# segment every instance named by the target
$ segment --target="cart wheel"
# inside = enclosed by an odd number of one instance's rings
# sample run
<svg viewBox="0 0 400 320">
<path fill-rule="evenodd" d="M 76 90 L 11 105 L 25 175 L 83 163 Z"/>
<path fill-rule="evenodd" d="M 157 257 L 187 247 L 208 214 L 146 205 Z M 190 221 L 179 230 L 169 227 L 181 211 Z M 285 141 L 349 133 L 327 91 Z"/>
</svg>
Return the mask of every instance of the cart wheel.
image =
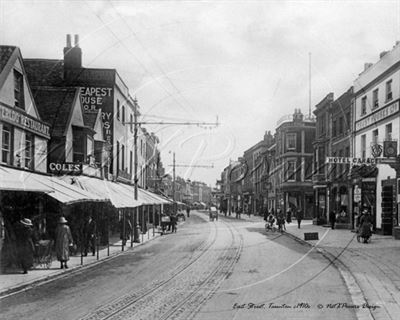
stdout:
<svg viewBox="0 0 400 320">
<path fill-rule="evenodd" d="M 357 235 L 357 241 L 360 242 L 360 235 Z"/>
</svg>

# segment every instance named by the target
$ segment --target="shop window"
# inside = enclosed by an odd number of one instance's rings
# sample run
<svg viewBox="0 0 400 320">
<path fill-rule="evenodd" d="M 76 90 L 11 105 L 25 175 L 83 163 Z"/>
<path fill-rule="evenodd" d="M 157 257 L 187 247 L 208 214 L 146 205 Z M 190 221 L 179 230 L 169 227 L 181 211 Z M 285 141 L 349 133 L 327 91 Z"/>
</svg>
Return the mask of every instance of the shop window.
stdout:
<svg viewBox="0 0 400 320">
<path fill-rule="evenodd" d="M 132 174 L 132 170 L 133 160 L 133 153 L 134 152 L 130 151 L 130 167 L 129 165 L 130 168 L 129 173 Z"/>
<path fill-rule="evenodd" d="M 28 132 L 25 137 L 25 152 L 24 156 L 25 168 L 32 170 L 34 169 L 34 137 L 32 134 L 28 134 Z"/>
<path fill-rule="evenodd" d="M 393 99 L 392 88 L 392 80 L 390 80 L 386 82 L 386 102 L 391 100 Z"/>
<path fill-rule="evenodd" d="M 339 126 L 338 134 L 341 135 L 343 134 L 344 128 L 343 123 L 344 125 L 344 118 L 342 117 L 340 117 L 338 122 Z"/>
<path fill-rule="evenodd" d="M 319 149 L 318 147 L 318 173 L 320 174 L 324 174 L 325 172 L 325 149 L 324 147 L 320 147 Z"/>
<path fill-rule="evenodd" d="M 295 180 L 295 171 L 296 161 L 288 161 L 287 166 L 287 180 Z"/>
<path fill-rule="evenodd" d="M 122 143 L 121 150 L 121 168 L 123 172 L 125 169 L 125 147 Z"/>
<path fill-rule="evenodd" d="M 336 120 L 333 120 L 332 125 L 332 137 L 336 137 L 337 133 L 336 132 L 337 124 Z"/>
<path fill-rule="evenodd" d="M 23 80 L 23 75 L 19 72 L 15 70 L 14 71 L 14 103 L 15 107 L 19 108 L 24 109 L 24 99 Z"/>
<path fill-rule="evenodd" d="M 379 107 L 379 98 L 378 100 L 379 90 L 377 89 L 376 88 L 373 92 L 373 105 L 372 105 L 373 107 L 372 108 L 374 109 Z"/>
<path fill-rule="evenodd" d="M 351 125 L 351 116 L 350 112 L 347 112 L 346 115 L 346 119 L 345 130 L 347 131 L 351 129 L 350 127 Z"/>
<path fill-rule="evenodd" d="M 1 138 L 2 138 L 1 143 L 1 162 L 8 164 L 11 164 L 11 127 L 6 125 L 3 125 L 2 133 Z"/>
<path fill-rule="evenodd" d="M 386 129 L 385 132 L 385 140 L 387 141 L 391 141 L 392 139 L 392 124 L 390 123 L 391 124 L 387 124 L 385 128 Z"/>
<path fill-rule="evenodd" d="M 120 148 L 120 144 L 117 140 L 116 152 L 117 168 L 117 173 L 118 175 L 119 170 L 120 166 L 119 168 L 120 163 L 119 158 L 120 158 L 119 156 Z"/>
<path fill-rule="evenodd" d="M 367 112 L 367 98 L 368 97 L 364 96 L 361 101 L 361 116 L 366 114 Z"/>
<path fill-rule="evenodd" d="M 130 114 L 130 132 L 133 133 L 133 116 L 134 115 Z"/>
<path fill-rule="evenodd" d="M 365 134 L 361 136 L 361 156 L 362 158 L 366 158 L 366 136 Z"/>
<path fill-rule="evenodd" d="M 85 150 L 86 138 L 81 128 L 79 128 L 73 127 L 73 162 L 84 162 L 85 158 Z"/>
<path fill-rule="evenodd" d="M 286 136 L 286 140 L 287 150 L 296 150 L 296 133 L 288 133 Z"/>
<path fill-rule="evenodd" d="M 378 136 L 379 134 L 378 129 L 376 129 L 372 131 L 372 142 L 373 144 L 377 144 L 378 142 Z"/>
</svg>

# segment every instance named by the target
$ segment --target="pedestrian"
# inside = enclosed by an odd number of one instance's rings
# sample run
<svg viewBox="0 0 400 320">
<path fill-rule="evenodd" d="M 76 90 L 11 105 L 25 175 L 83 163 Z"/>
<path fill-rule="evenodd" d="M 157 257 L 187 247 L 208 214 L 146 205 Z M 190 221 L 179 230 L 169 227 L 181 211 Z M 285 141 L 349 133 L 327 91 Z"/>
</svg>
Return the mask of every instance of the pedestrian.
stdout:
<svg viewBox="0 0 400 320">
<path fill-rule="evenodd" d="M 27 274 L 29 269 L 33 266 L 33 258 L 35 249 L 34 245 L 33 236 L 33 228 L 32 230 L 33 225 L 30 219 L 24 218 L 18 222 L 15 227 L 15 233 L 17 256 L 16 254 L 17 260 L 17 264 L 22 268 L 23 274 Z"/>
<path fill-rule="evenodd" d="M 372 225 L 372 218 L 368 211 L 366 209 L 362 212 L 363 214 L 360 219 L 360 229 L 359 233 L 362 238 L 364 238 L 364 243 L 367 243 L 372 234 L 372 229 L 371 231 Z"/>
<path fill-rule="evenodd" d="M 87 256 L 89 250 L 91 251 L 93 256 L 95 255 L 96 247 L 96 232 L 97 230 L 95 221 L 92 218 L 92 216 L 89 216 L 84 228 L 84 256 Z"/>
<path fill-rule="evenodd" d="M 172 214 L 170 218 L 171 227 L 171 229 L 172 227 L 171 232 L 175 232 L 176 234 L 177 230 L 177 218 L 176 214 Z"/>
<path fill-rule="evenodd" d="M 277 218 L 278 228 L 281 233 L 284 229 L 286 232 L 285 221 L 284 215 L 281 209 L 278 209 L 277 214 Z"/>
<path fill-rule="evenodd" d="M 300 229 L 301 222 L 303 218 L 303 214 L 301 209 L 299 209 L 301 208 L 297 209 L 296 216 L 298 227 Z"/>
<path fill-rule="evenodd" d="M 290 206 L 287 210 L 286 217 L 286 221 L 287 223 L 291 223 L 292 221 L 292 212 Z"/>
<path fill-rule="evenodd" d="M 129 241 L 130 237 L 130 236 L 133 229 L 132 228 L 131 222 L 127 218 L 126 216 L 122 216 L 120 222 L 119 221 L 120 233 L 120 238 L 122 241 L 122 245 L 125 246 L 128 239 Z"/>
<path fill-rule="evenodd" d="M 190 208 L 188 205 L 186 208 L 187 217 L 191 216 L 190 215 Z"/>
<path fill-rule="evenodd" d="M 70 254 L 69 247 L 73 245 L 73 240 L 70 228 L 67 224 L 67 220 L 63 217 L 60 217 L 56 231 L 56 252 L 57 260 L 60 261 L 60 269 L 68 268 L 67 262 Z"/>
<path fill-rule="evenodd" d="M 329 215 L 330 225 L 331 223 L 331 229 L 334 229 L 335 227 L 336 218 L 336 214 L 335 211 L 332 210 Z"/>
</svg>

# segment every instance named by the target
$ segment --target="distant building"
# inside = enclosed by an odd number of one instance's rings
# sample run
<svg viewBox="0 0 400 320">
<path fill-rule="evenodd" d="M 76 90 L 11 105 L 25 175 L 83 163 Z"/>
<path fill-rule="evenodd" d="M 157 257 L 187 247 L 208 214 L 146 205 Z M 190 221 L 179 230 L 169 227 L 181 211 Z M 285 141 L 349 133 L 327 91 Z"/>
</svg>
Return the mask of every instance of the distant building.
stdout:
<svg viewBox="0 0 400 320">
<path fill-rule="evenodd" d="M 400 137 L 399 116 L 400 109 L 399 105 L 400 91 L 400 42 L 397 42 L 391 51 L 380 53 L 379 61 L 374 64 L 366 64 L 364 70 L 354 81 L 354 156 L 362 158 L 372 158 L 376 157 L 395 158 L 398 154 L 398 142 Z M 399 221 L 397 211 L 393 204 L 397 202 L 395 193 L 396 187 L 396 172 L 387 164 L 381 164 L 364 166 L 352 171 L 354 186 L 361 190 L 361 201 L 360 206 L 369 210 L 373 215 L 375 228 L 385 234 L 391 234 L 393 226 L 397 226 Z M 385 186 L 389 187 L 385 193 L 385 198 L 382 194 Z"/>
<path fill-rule="evenodd" d="M 274 170 L 274 175 L 278 175 L 280 182 L 276 186 L 275 195 L 276 199 L 275 203 L 276 207 L 285 211 L 290 207 L 302 210 L 305 218 L 313 218 L 313 205 L 314 201 L 312 175 L 313 148 L 312 143 L 315 138 L 315 118 L 311 117 L 306 117 L 302 114 L 300 109 L 295 109 L 294 113 L 291 117 L 286 116 L 278 122 L 276 130 L 276 143 L 275 154 L 276 162 Z"/>
</svg>

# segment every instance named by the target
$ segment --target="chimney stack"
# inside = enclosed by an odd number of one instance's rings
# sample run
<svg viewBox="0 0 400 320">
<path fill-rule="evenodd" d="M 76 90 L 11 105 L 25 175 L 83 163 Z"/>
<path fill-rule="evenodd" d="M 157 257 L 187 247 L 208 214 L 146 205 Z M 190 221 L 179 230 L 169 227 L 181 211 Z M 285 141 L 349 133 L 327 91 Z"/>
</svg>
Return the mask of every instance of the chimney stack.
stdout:
<svg viewBox="0 0 400 320">
<path fill-rule="evenodd" d="M 380 59 L 388 53 L 388 51 L 382 51 L 379 56 Z"/>
<path fill-rule="evenodd" d="M 364 71 L 365 71 L 373 65 L 373 63 L 364 63 Z"/>
<path fill-rule="evenodd" d="M 67 48 L 71 48 L 71 36 L 72 35 L 68 34 L 66 36 L 66 46 Z"/>
<path fill-rule="evenodd" d="M 74 45 L 72 48 L 71 41 L 71 36 L 69 33 L 66 38 L 67 40 L 66 46 L 63 51 L 64 53 L 64 79 L 69 83 L 73 84 L 79 74 L 80 74 L 82 66 L 82 51 L 79 45 L 79 35 L 76 34 L 74 37 Z"/>
<path fill-rule="evenodd" d="M 75 42 L 74 45 L 75 47 L 79 47 L 79 35 L 77 34 L 75 34 L 74 37 L 75 40 L 73 41 Z"/>
</svg>

